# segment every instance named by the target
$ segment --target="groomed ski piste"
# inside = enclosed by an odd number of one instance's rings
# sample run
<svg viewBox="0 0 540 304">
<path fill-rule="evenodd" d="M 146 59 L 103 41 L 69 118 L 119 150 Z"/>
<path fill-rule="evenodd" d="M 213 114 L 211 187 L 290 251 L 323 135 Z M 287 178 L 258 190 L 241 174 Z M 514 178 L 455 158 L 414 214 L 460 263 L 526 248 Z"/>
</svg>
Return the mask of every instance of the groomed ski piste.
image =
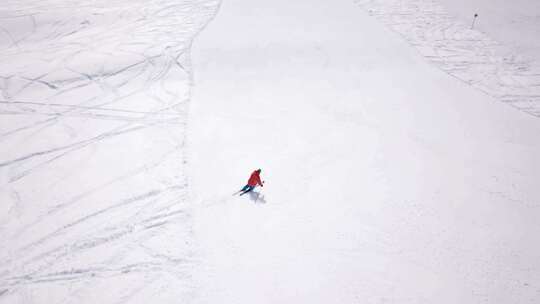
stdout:
<svg viewBox="0 0 540 304">
<path fill-rule="evenodd" d="M 536 303 L 540 297 L 540 188 L 540 122 L 533 102 L 507 104 L 506 93 L 522 100 L 536 89 L 533 57 L 520 79 L 491 77 L 485 71 L 500 71 L 499 75 L 522 71 L 500 61 L 499 46 L 477 53 L 477 41 L 461 35 L 498 40 L 480 23 L 481 32 L 464 30 L 444 8 L 448 1 L 402 1 L 405 14 L 389 1 L 228 0 L 218 1 L 90 1 L 7 1 L 0 13 L 0 96 L 0 303 L 449 303 Z M 461 39 L 460 47 L 451 49 L 463 64 L 458 76 L 444 67 L 455 66 L 455 57 L 434 57 L 422 52 L 453 45 L 455 36 L 416 36 L 405 35 L 429 29 L 420 20 L 423 7 L 435 8 L 432 21 L 441 15 Z M 258 167 L 265 185 L 244 196 L 234 195 Z M 481 10 L 488 11 L 485 0 L 474 0 Z M 483 57 L 482 68 L 474 63 Z M 492 79 L 503 79 L 508 87 Z"/>
<path fill-rule="evenodd" d="M 540 3 L 528 0 L 519 0 L 510 5 L 499 0 L 476 0 L 472 2 L 460 0 L 356 0 L 370 15 L 374 16 L 403 38 L 428 60 L 450 75 L 497 99 L 535 116 L 540 117 L 540 54 L 540 23 L 537 19 L 540 8 Z M 499 41 L 489 36 L 494 35 Z M 482 12 L 479 17 L 477 10 Z"/>
</svg>

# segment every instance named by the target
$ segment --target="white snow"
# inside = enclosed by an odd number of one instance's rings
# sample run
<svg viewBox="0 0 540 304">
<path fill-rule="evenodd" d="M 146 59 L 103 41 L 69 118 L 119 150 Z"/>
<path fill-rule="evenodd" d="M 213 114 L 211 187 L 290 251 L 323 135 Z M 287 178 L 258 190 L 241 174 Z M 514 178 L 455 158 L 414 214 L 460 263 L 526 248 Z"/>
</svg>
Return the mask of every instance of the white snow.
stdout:
<svg viewBox="0 0 540 304">
<path fill-rule="evenodd" d="M 189 277 L 194 267 L 190 216 L 187 212 L 184 139 L 190 79 L 186 54 L 194 35 L 215 11 L 216 4 L 209 1 L 94 1 L 18 1 L 2 1 L 0 15 L 0 303 L 169 303 L 192 295 Z"/>
<path fill-rule="evenodd" d="M 539 55 L 527 56 L 530 52 L 524 52 L 515 46 L 517 42 L 528 50 L 535 49 L 536 54 L 540 54 L 540 48 L 534 48 L 534 43 L 523 43 L 524 38 L 539 29 L 540 21 L 518 27 L 526 30 L 521 39 L 508 38 L 516 33 L 516 26 L 503 21 L 504 27 L 493 21 L 491 27 L 484 23 L 483 11 L 496 11 L 491 14 L 491 19 L 499 17 L 503 20 L 509 16 L 521 16 L 512 9 L 505 13 L 501 11 L 507 7 L 514 7 L 517 3 L 507 4 L 499 3 L 499 10 L 492 10 L 493 3 L 489 4 L 482 0 L 474 0 L 465 5 L 460 6 L 459 12 L 463 15 L 473 7 L 478 8 L 482 7 L 482 24 L 477 17 L 478 26 L 473 29 L 471 20 L 465 21 L 463 17 L 457 19 L 445 5 L 436 0 L 357 0 L 355 1 L 371 15 L 376 17 L 410 44 L 427 59 L 447 73 L 493 97 L 532 115 L 540 117 L 540 59 Z M 540 12 L 540 7 L 531 2 L 527 6 L 531 12 Z M 488 28 L 490 33 L 498 32 L 493 36 L 482 32 L 480 28 Z M 492 37 L 507 37 L 499 41 Z M 444 0 L 443 3 L 447 4 L 451 1 Z M 509 30 L 500 31 L 501 27 Z M 455 4 L 448 6 L 456 8 Z"/>
<path fill-rule="evenodd" d="M 519 9 L 502 1 L 401 0 L 402 9 L 394 10 L 393 0 L 351 1 L 222 0 L 198 0 L 23 0 L 4 0 L 0 12 L 0 304 L 103 303 L 502 303 L 536 303 L 540 297 L 540 221 L 540 122 L 533 107 L 517 106 L 526 113 L 500 102 L 509 92 L 522 99 L 536 93 L 535 65 L 537 6 L 533 1 L 518 0 Z M 265 186 L 243 197 L 233 196 L 255 168 L 261 168 Z M 428 31 L 421 13 L 450 26 L 451 31 Z M 478 8 L 480 18 L 474 31 L 467 30 L 469 10 Z M 453 56 L 425 57 L 447 51 L 464 60 L 465 69 L 458 69 Z M 473 46 L 486 42 L 492 47 L 483 52 Z M 453 70 L 472 84 L 456 79 Z M 499 63 L 511 53 L 513 61 Z M 473 65 L 479 57 L 485 64 Z"/>
<path fill-rule="evenodd" d="M 479 15 L 473 27 L 484 32 L 498 42 L 510 48 L 517 54 L 526 56 L 540 62 L 540 20 L 539 16 L 540 8 L 540 2 L 533 0 L 515 0 L 510 3 L 504 0 L 442 0 L 440 1 L 449 12 L 457 17 L 464 23 L 472 24 L 472 19 L 475 13 Z"/>
<path fill-rule="evenodd" d="M 193 220 L 203 267 L 196 272 L 198 303 L 532 303 L 539 299 L 540 247 L 535 244 L 540 228 L 540 192 L 537 186 L 540 169 L 540 120 L 499 102 L 452 77 L 425 61 L 410 45 L 350 2 L 225 0 L 218 14 L 194 43 L 195 88 L 189 120 L 189 176 L 196 211 Z M 257 199 L 230 196 L 245 183 L 250 171 L 259 167 L 266 182 Z"/>
</svg>

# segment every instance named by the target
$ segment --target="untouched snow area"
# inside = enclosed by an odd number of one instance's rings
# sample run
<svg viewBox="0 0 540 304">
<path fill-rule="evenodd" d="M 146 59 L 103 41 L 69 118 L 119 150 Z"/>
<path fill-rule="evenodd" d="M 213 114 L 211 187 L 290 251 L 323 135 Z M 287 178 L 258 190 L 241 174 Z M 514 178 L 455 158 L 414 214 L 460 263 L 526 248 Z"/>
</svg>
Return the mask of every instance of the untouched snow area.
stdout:
<svg viewBox="0 0 540 304">
<path fill-rule="evenodd" d="M 199 257 L 205 262 L 195 276 L 199 303 L 534 303 L 540 298 L 540 246 L 536 243 L 540 228 L 540 190 L 537 183 L 540 177 L 540 120 L 497 101 L 430 64 L 405 41 L 366 14 L 352 2 L 231 0 L 223 1 L 218 15 L 194 42 L 195 87 L 189 121 L 189 174 L 195 209 L 193 220 Z M 232 193 L 242 186 L 252 169 L 260 167 L 267 184 L 251 197 L 232 197 Z"/>
<path fill-rule="evenodd" d="M 118 303 L 295 303 L 537 303 L 540 296 L 540 187 L 540 123 L 534 97 L 537 91 L 535 5 L 506 8 L 505 1 L 402 0 L 398 11 L 392 1 L 250 0 L 96 0 L 4 0 L 0 12 L 0 304 Z M 261 168 L 265 186 L 244 197 L 233 196 L 255 168 Z M 482 8 L 476 30 L 467 30 L 467 11 L 476 5 Z M 448 31 L 424 24 L 427 19 L 448 26 Z M 521 111 L 498 101 L 509 101 Z"/>
</svg>

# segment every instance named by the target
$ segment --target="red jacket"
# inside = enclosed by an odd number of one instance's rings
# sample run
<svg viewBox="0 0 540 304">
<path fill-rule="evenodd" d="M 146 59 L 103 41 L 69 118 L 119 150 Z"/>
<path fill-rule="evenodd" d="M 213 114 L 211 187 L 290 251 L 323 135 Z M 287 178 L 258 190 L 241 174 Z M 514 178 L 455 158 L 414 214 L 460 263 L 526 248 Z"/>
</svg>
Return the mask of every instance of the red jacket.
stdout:
<svg viewBox="0 0 540 304">
<path fill-rule="evenodd" d="M 260 172 L 258 171 L 254 171 L 251 175 L 248 181 L 248 185 L 254 187 L 258 185 L 263 186 L 263 185 L 260 178 Z"/>
</svg>

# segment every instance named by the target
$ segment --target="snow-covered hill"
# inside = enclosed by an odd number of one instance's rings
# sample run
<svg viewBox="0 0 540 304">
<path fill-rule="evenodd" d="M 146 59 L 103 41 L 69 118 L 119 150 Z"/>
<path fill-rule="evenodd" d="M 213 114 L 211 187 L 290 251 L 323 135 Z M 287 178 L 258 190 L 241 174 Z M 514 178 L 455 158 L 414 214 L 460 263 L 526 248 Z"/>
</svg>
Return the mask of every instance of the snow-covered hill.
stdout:
<svg viewBox="0 0 540 304">
<path fill-rule="evenodd" d="M 393 9 L 393 0 L 355 1 L 287 0 L 223 0 L 219 13 L 217 0 L 43 0 L 4 0 L 0 9 L 0 304 L 121 303 L 535 303 L 540 296 L 540 248 L 537 244 L 540 210 L 540 120 L 479 92 L 478 82 L 464 83 L 440 68 L 457 65 L 452 56 L 434 59 L 417 50 L 449 50 L 467 60 L 459 75 L 476 80 L 491 73 L 471 73 L 477 49 L 469 47 L 483 41 L 507 43 L 520 56 L 520 39 L 498 40 L 520 31 L 522 18 L 499 36 L 489 34 L 500 23 L 478 22 L 478 31 L 465 31 L 468 36 L 436 35 L 441 27 L 425 27 L 418 11 L 428 13 L 427 21 L 443 17 L 447 25 L 466 24 L 463 8 L 445 0 L 400 0 L 407 15 Z M 261 168 L 265 186 L 244 197 L 233 196 L 255 168 Z M 504 87 L 488 82 L 498 92 L 537 90 L 534 81 L 496 78 L 517 86 Z M 507 62 L 490 71 L 513 71 L 534 73 L 533 65 L 515 66 Z M 489 47 L 481 63 L 491 70 L 501 57 Z M 497 0 L 491 11 L 502 13 L 506 2 Z M 399 32 L 399 27 L 413 29 L 411 37 Z M 464 33 L 458 25 L 453 33 Z"/>
<path fill-rule="evenodd" d="M 187 212 L 184 139 L 190 78 L 186 53 L 195 34 L 215 12 L 216 4 L 212 1 L 120 1 L 72 1 L 48 0 L 44 1 L 1 1 L 0 18 L 0 303 L 12 304 L 55 303 L 169 303 L 190 297 L 192 290 L 189 278 L 196 262 L 191 254 L 191 221 Z"/>
<path fill-rule="evenodd" d="M 540 20 L 539 16 L 540 12 L 540 2 L 533 0 L 515 0 L 510 3 L 504 0 L 439 0 L 443 5 L 452 15 L 457 17 L 462 22 L 472 25 L 472 19 L 475 13 L 479 15 L 474 25 L 474 28 L 484 32 L 498 42 L 512 49 L 516 55 L 521 55 L 535 60 L 540 62 Z"/>
<path fill-rule="evenodd" d="M 521 0 L 511 4 L 506 4 L 498 0 L 494 3 L 483 0 L 468 1 L 430 0 L 355 0 L 359 5 L 399 35 L 428 60 L 449 74 L 484 93 L 532 115 L 540 117 L 540 55 L 540 42 L 527 42 L 532 37 L 539 37 L 540 20 L 531 22 L 523 12 L 528 9 L 529 14 L 540 14 L 540 6 L 534 4 L 533 1 Z M 476 12 L 481 13 L 475 22 L 473 29 L 472 18 Z M 526 22 L 521 23 L 509 22 L 510 17 Z M 468 10 L 470 19 L 466 20 L 463 16 Z M 518 9 L 514 8 L 522 4 Z"/>
<path fill-rule="evenodd" d="M 225 0 L 217 16 L 194 43 L 195 90 L 189 119 L 190 177 L 196 211 L 193 219 L 198 247 L 205 266 L 195 273 L 200 303 L 534 303 L 540 297 L 540 247 L 535 242 L 540 229 L 540 192 L 537 186 L 540 169 L 540 120 L 499 102 L 431 65 L 399 36 L 349 2 Z M 232 197 L 231 193 L 243 185 L 251 170 L 261 166 L 266 185 L 253 199 Z"/>
</svg>

